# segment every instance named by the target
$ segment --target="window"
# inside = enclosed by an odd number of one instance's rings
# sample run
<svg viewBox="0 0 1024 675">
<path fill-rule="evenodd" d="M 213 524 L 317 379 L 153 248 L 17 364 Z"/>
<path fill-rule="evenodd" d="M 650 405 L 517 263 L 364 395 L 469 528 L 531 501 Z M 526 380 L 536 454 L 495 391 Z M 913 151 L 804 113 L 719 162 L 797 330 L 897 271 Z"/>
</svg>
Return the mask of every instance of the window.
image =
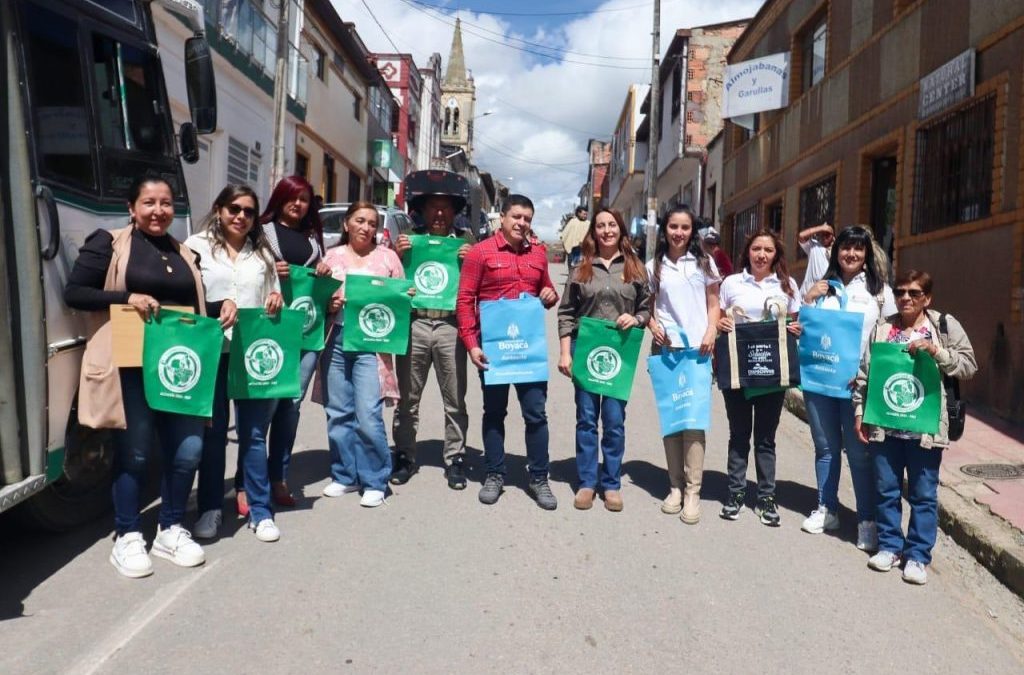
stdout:
<svg viewBox="0 0 1024 675">
<path fill-rule="evenodd" d="M 356 121 L 361 121 L 362 97 L 357 94 L 354 94 L 353 111 L 354 117 Z"/>
<path fill-rule="evenodd" d="M 343 57 L 336 49 L 333 53 L 333 63 L 336 68 L 343 74 L 345 70 L 345 62 Z"/>
<path fill-rule="evenodd" d="M 323 158 L 324 166 L 324 184 L 325 182 L 324 197 L 325 203 L 331 203 L 335 202 L 336 193 L 335 186 L 336 179 L 335 168 L 335 161 L 333 157 L 325 153 Z"/>
<path fill-rule="evenodd" d="M 758 208 L 756 204 L 751 207 L 736 214 L 734 222 L 732 249 L 733 247 L 732 257 L 734 261 L 738 261 L 742 256 L 746 240 L 750 235 L 757 231 L 758 227 Z"/>
<path fill-rule="evenodd" d="M 803 188 L 800 193 L 799 229 L 802 230 L 826 223 L 835 224 L 835 216 L 836 177 L 834 173 L 831 176 Z M 797 258 L 807 257 L 801 247 L 797 250 Z"/>
<path fill-rule="evenodd" d="M 946 227 L 987 217 L 991 214 L 995 116 L 995 96 L 991 95 L 932 123 L 917 131 L 912 232 L 916 234 L 938 230 Z"/>
<path fill-rule="evenodd" d="M 360 176 L 356 172 L 349 168 L 348 183 L 348 201 L 353 202 L 360 200 L 361 182 Z"/>
<path fill-rule="evenodd" d="M 825 75 L 827 47 L 827 15 L 823 15 L 814 21 L 801 38 L 801 77 L 802 91 L 806 91 L 818 83 Z"/>
<path fill-rule="evenodd" d="M 677 64 L 672 73 L 671 115 L 671 119 L 674 120 L 679 116 L 681 107 L 682 77 L 682 68 L 677 60 Z"/>
<path fill-rule="evenodd" d="M 308 157 L 301 153 L 297 153 L 295 161 L 295 174 L 308 179 L 309 163 Z"/>
<path fill-rule="evenodd" d="M 778 201 L 766 206 L 765 217 L 765 226 L 778 234 L 782 234 L 783 224 L 783 205 L 782 201 Z"/>
<path fill-rule="evenodd" d="M 261 160 L 261 153 L 255 146 L 251 148 L 243 142 L 229 135 L 228 142 L 228 160 L 227 179 L 229 183 L 256 185 L 259 181 L 259 171 Z"/>
<path fill-rule="evenodd" d="M 316 45 L 313 45 L 314 55 L 314 62 L 316 77 L 322 81 L 326 81 L 326 55 L 323 49 Z"/>
</svg>

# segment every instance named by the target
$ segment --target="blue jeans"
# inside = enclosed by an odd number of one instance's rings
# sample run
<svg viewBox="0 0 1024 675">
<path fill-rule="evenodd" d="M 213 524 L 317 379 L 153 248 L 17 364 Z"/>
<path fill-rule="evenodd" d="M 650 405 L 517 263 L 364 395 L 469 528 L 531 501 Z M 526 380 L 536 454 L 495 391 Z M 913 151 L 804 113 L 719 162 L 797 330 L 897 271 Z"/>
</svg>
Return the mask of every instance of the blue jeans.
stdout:
<svg viewBox="0 0 1024 675">
<path fill-rule="evenodd" d="M 279 399 L 244 399 L 235 401 L 235 415 L 238 440 L 238 456 L 242 469 L 243 483 L 250 511 L 251 522 L 257 524 L 263 519 L 274 518 L 270 498 L 270 479 L 268 473 L 267 434 L 272 414 Z"/>
<path fill-rule="evenodd" d="M 855 496 L 858 521 L 871 521 L 875 519 L 877 497 L 874 464 L 866 446 L 856 437 L 853 405 L 850 400 L 831 397 L 804 391 L 804 399 L 815 449 L 815 468 L 818 491 L 818 503 L 834 512 L 839 510 L 838 489 L 842 466 L 841 451 L 845 446 Z"/>
<path fill-rule="evenodd" d="M 514 384 L 525 424 L 525 441 L 528 463 L 527 469 L 532 480 L 547 478 L 549 466 L 548 444 L 549 438 L 546 410 L 547 382 Z M 507 414 L 509 389 L 511 385 L 484 385 L 482 370 L 480 374 L 483 394 L 482 431 L 486 473 L 505 474 L 505 430 L 504 421 Z"/>
<path fill-rule="evenodd" d="M 338 326 L 332 333 L 324 353 L 327 367 L 323 369 L 324 406 L 327 418 L 327 431 L 333 481 L 345 485 L 361 485 L 364 489 L 385 491 L 392 468 L 391 455 L 387 440 L 382 414 L 382 400 L 377 357 L 374 353 L 343 351 L 342 327 Z"/>
<path fill-rule="evenodd" d="M 147 456 L 152 446 L 155 432 L 162 455 L 161 498 L 158 521 L 162 529 L 182 523 L 188 499 L 202 451 L 204 418 L 154 411 L 146 404 L 141 368 L 123 368 L 119 371 L 127 428 L 113 431 L 113 476 L 112 493 L 115 515 L 115 528 L 118 536 L 141 530 L 140 513 L 140 496 L 146 475 Z"/>
<path fill-rule="evenodd" d="M 223 482 L 226 466 L 227 429 L 229 425 L 230 405 L 227 394 L 228 355 L 222 355 L 217 374 L 211 424 L 205 428 L 203 436 L 203 450 L 198 469 L 197 505 L 199 514 L 212 510 L 222 510 L 224 495 Z M 242 489 L 242 476 L 240 461 L 235 476 L 235 489 Z"/>
<path fill-rule="evenodd" d="M 301 404 L 305 397 L 309 385 L 315 372 L 320 352 L 302 350 L 300 362 L 300 396 L 294 399 L 279 399 L 270 424 L 269 457 L 268 463 L 270 480 L 274 482 L 286 481 L 299 420 Z"/>
<path fill-rule="evenodd" d="M 877 513 L 877 525 L 880 550 L 901 553 L 906 559 L 918 561 L 926 565 L 931 563 L 931 553 L 936 541 L 938 522 L 937 496 L 942 450 L 938 448 L 926 449 L 921 447 L 919 440 L 887 437 L 883 442 L 872 444 L 877 475 L 878 502 Z M 902 531 L 902 492 L 905 472 L 911 513 L 906 538 Z"/>
<path fill-rule="evenodd" d="M 619 490 L 621 485 L 621 466 L 624 454 L 624 425 L 626 401 L 591 393 L 577 387 L 575 391 L 576 409 L 576 458 L 580 487 L 596 489 L 598 485 L 598 418 L 602 423 L 602 434 L 599 446 L 604 459 L 600 474 L 600 487 L 605 490 Z"/>
</svg>

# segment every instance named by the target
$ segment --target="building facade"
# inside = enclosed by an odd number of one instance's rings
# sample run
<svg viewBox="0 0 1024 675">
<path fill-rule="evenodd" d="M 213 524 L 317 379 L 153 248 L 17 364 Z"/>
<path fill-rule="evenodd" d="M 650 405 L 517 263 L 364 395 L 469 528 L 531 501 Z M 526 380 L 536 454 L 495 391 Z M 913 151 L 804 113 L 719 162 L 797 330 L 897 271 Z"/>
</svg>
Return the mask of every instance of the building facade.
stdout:
<svg viewBox="0 0 1024 675">
<path fill-rule="evenodd" d="M 398 114 L 392 128 L 392 136 L 401 162 L 394 162 L 392 166 L 402 168 L 397 173 L 400 179 L 415 169 L 418 158 L 419 128 L 421 112 L 422 77 L 410 54 L 391 54 L 375 53 L 372 58 L 381 76 L 390 88 L 392 94 L 398 105 Z M 405 206 L 402 182 L 399 182 L 395 189 L 395 204 L 401 208 Z"/>
<path fill-rule="evenodd" d="M 826 221 L 834 225 L 868 224 L 889 254 L 895 271 L 922 269 L 935 278 L 933 308 L 952 313 L 965 325 L 981 365 L 977 377 L 964 386 L 966 397 L 1018 422 L 1024 419 L 1024 195 L 1020 189 L 1024 160 L 1024 4 L 1017 0 L 964 1 L 952 0 L 768 0 L 733 47 L 730 64 L 786 51 L 790 57 L 789 102 L 785 108 L 757 114 L 752 133 L 729 122 L 724 137 L 722 193 L 725 246 L 734 255 L 748 233 L 763 225 L 781 232 L 798 278 L 803 262 L 795 255 L 797 231 Z"/>
<path fill-rule="evenodd" d="M 585 187 L 587 193 L 581 196 L 580 204 L 588 208 L 588 212 L 592 217 L 598 208 L 604 205 L 608 192 L 608 178 L 612 149 L 612 144 L 606 140 L 590 139 L 588 143 L 589 166 L 588 171 L 588 180 Z"/>
<path fill-rule="evenodd" d="M 641 107 L 650 85 L 634 84 L 629 87 L 618 118 L 612 139 L 608 177 L 608 205 L 621 212 L 632 234 L 636 234 L 636 223 L 647 215 L 644 195 L 644 176 L 648 155 L 648 129 L 647 118 L 641 114 Z"/>
<path fill-rule="evenodd" d="M 431 169 L 433 160 L 440 156 L 441 133 L 441 106 L 442 102 L 441 87 L 441 55 L 434 52 L 429 58 L 426 67 L 420 69 L 422 84 L 419 130 L 418 153 L 415 165 L 417 170 Z"/>
<path fill-rule="evenodd" d="M 473 146 L 473 123 L 475 112 L 475 85 L 471 73 L 467 70 L 463 48 L 461 28 L 461 21 L 457 18 L 450 52 L 444 79 L 441 85 L 442 100 L 441 121 L 441 143 L 463 151 L 470 162 L 472 162 Z"/>
</svg>

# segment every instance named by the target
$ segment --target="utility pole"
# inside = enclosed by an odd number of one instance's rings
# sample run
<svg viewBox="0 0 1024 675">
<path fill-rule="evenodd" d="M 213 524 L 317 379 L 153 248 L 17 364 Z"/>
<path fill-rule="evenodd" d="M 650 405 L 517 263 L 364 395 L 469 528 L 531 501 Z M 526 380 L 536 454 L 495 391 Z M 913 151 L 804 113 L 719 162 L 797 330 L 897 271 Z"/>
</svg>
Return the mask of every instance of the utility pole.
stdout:
<svg viewBox="0 0 1024 675">
<path fill-rule="evenodd" d="M 657 214 L 658 210 L 657 195 L 658 132 L 660 128 L 660 108 L 661 104 L 660 75 L 660 0 L 654 0 L 652 44 L 652 68 L 650 92 L 649 121 L 649 149 L 647 165 L 645 174 L 647 213 L 646 238 L 646 260 L 653 260 L 657 234 Z"/>
<path fill-rule="evenodd" d="M 287 112 L 287 88 L 289 33 L 289 8 L 290 0 L 278 0 L 279 6 L 274 94 L 274 119 L 272 165 L 270 191 L 274 188 L 279 181 L 285 177 L 286 166 L 285 147 L 285 123 Z"/>
</svg>

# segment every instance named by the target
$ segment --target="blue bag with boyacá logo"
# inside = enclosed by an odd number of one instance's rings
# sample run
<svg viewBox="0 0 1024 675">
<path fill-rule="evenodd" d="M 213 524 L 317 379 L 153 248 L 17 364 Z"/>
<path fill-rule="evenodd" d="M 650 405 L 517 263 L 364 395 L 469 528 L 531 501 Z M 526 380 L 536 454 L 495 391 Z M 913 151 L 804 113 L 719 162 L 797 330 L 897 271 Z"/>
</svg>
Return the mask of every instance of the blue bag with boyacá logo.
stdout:
<svg viewBox="0 0 1024 675">
<path fill-rule="evenodd" d="M 484 373 L 485 385 L 526 383 L 548 381 L 548 360 L 544 308 L 540 300 L 523 292 L 518 299 L 503 299 L 480 302 L 481 347 L 489 363 Z"/>
<path fill-rule="evenodd" d="M 711 356 L 701 356 L 699 349 L 686 347 L 681 349 L 663 347 L 660 353 L 648 357 L 648 371 L 651 379 L 658 411 L 662 436 L 667 436 L 685 430 L 709 430 L 711 418 L 712 375 Z M 688 345 L 685 334 L 680 332 L 684 345 Z"/>
<path fill-rule="evenodd" d="M 819 297 L 814 306 L 803 306 L 800 312 L 802 331 L 799 341 L 799 355 L 801 386 L 803 390 L 834 398 L 847 399 L 851 397 L 850 382 L 856 375 L 860 363 L 863 314 L 846 310 L 848 298 L 841 284 L 830 280 L 829 285 L 836 289 L 840 304 L 840 310 L 833 310 L 820 308 L 825 296 Z"/>
</svg>

